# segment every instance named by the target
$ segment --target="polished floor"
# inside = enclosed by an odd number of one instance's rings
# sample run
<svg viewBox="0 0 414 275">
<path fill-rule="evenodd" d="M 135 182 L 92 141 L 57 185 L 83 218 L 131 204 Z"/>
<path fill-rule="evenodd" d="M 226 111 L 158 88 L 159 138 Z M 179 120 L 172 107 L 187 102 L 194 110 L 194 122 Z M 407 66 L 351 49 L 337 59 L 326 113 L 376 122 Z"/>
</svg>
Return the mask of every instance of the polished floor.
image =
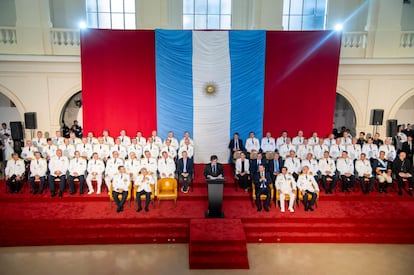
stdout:
<svg viewBox="0 0 414 275">
<path fill-rule="evenodd" d="M 333 274 L 337 275 L 346 274 L 362 274 L 367 275 L 372 274 L 403 275 L 414 274 L 414 245 L 371 245 L 349 244 L 249 244 L 248 249 L 250 265 L 250 270 L 188 270 L 188 244 L 172 244 L 170 245 L 109 245 L 75 246 L 25 247 L 14 247 L 0 248 L 0 273 L 4 275 L 26 274 L 56 274 L 60 275 L 67 274 L 163 274 L 259 274 L 281 274 L 286 275 L 293 274 L 297 275 L 304 274 Z"/>
</svg>

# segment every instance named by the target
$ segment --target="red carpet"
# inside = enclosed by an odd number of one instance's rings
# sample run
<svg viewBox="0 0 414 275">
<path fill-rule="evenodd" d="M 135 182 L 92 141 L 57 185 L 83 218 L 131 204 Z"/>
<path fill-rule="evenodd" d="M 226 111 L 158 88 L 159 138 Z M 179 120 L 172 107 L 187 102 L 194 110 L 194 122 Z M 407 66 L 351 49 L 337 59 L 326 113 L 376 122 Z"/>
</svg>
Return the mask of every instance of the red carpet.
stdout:
<svg viewBox="0 0 414 275">
<path fill-rule="evenodd" d="M 190 222 L 189 260 L 190 269 L 249 269 L 249 264 L 247 255 L 246 238 L 243 225 L 240 219 L 192 219 Z"/>
<path fill-rule="evenodd" d="M 0 246 L 48 245 L 150 243 L 189 242 L 190 223 L 191 219 L 203 219 L 207 206 L 207 191 L 202 175 L 202 165 L 196 165 L 194 191 L 184 194 L 180 192 L 176 208 L 172 201 L 163 201 L 160 207 L 151 207 L 149 212 L 136 213 L 133 203 L 121 213 L 116 213 L 116 208 L 109 208 L 109 200 L 106 194 L 96 195 L 69 195 L 66 191 L 63 198 L 51 198 L 48 190 L 42 195 L 31 195 L 28 187 L 20 194 L 5 194 L 5 182 L 0 180 Z M 414 243 L 414 199 L 406 194 L 400 198 L 395 191 L 387 194 L 372 193 L 368 195 L 357 193 L 346 194 L 339 192 L 332 195 L 322 194 L 315 212 L 304 212 L 302 204 L 294 213 L 280 213 L 273 203 L 270 212 L 257 212 L 250 199 L 250 194 L 241 190 L 235 191 L 233 180 L 230 174 L 230 167 L 226 165 L 227 182 L 224 191 L 223 209 L 226 219 L 241 219 L 248 242 L 321 243 Z"/>
</svg>

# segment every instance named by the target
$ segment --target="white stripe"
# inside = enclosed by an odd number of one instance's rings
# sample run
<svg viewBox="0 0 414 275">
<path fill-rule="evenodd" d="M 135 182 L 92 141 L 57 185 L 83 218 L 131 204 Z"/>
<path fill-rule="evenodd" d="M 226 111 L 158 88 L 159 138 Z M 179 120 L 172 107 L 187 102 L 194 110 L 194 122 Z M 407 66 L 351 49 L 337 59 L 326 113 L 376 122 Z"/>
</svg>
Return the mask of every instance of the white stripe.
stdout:
<svg viewBox="0 0 414 275">
<path fill-rule="evenodd" d="M 227 163 L 229 156 L 229 151 L 227 147 L 229 141 L 231 108 L 230 103 L 231 99 L 230 88 L 231 75 L 230 70 L 230 62 L 228 32 L 224 31 L 193 31 L 193 83 L 194 121 L 193 125 L 195 149 L 194 157 L 196 163 L 206 163 L 210 161 L 210 155 L 214 154 L 218 156 L 220 162 Z M 215 83 L 216 91 L 214 94 L 207 94 L 205 88 L 207 83 Z"/>
</svg>

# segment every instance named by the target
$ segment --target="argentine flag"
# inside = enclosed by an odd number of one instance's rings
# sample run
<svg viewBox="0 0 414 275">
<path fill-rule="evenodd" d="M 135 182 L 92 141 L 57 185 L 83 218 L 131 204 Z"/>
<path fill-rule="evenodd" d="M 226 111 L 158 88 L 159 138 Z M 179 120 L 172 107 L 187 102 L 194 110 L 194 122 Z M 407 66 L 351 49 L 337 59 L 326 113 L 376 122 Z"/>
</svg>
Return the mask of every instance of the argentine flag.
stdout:
<svg viewBox="0 0 414 275">
<path fill-rule="evenodd" d="M 229 160 L 230 152 L 228 145 L 234 133 L 238 132 L 243 140 L 247 138 L 250 131 L 254 131 L 257 137 L 261 137 L 263 124 L 266 31 L 206 31 L 156 30 L 156 85 L 157 129 L 160 136 L 167 136 L 168 131 L 173 131 L 176 137 L 180 139 L 185 131 L 189 131 L 194 140 L 194 163 L 206 163 L 210 161 L 210 156 L 214 154 L 218 156 L 220 162 L 224 163 Z"/>
</svg>

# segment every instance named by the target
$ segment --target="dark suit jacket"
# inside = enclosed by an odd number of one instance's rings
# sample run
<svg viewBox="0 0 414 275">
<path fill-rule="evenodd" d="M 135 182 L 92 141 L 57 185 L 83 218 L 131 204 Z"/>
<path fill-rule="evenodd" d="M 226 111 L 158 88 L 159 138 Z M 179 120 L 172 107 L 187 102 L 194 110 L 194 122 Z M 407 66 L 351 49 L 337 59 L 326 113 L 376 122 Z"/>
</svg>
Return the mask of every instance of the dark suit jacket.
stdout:
<svg viewBox="0 0 414 275">
<path fill-rule="evenodd" d="M 261 184 L 260 179 L 260 174 L 259 172 L 255 172 L 254 175 L 254 182 L 256 189 L 260 189 Z M 269 186 L 272 182 L 272 180 L 269 172 L 265 170 L 266 183 L 266 187 L 269 188 Z"/>
<path fill-rule="evenodd" d="M 251 175 L 254 175 L 258 170 L 258 166 L 259 166 L 257 162 L 257 159 L 255 159 L 251 161 L 250 167 Z M 265 166 L 265 170 L 267 171 L 268 169 L 268 165 L 266 159 L 262 159 L 261 162 L 261 164 Z"/>
<path fill-rule="evenodd" d="M 385 159 L 384 158 L 383 163 L 386 165 L 384 166 L 378 159 L 374 159 L 372 163 L 373 174 L 375 175 L 376 174 L 376 170 L 377 168 L 381 168 L 382 171 L 384 169 L 382 168 L 391 169 L 392 169 L 392 164 L 394 163 Z"/>
<path fill-rule="evenodd" d="M 239 150 L 244 152 L 245 150 L 245 148 L 243 144 L 243 142 L 239 137 L 238 141 L 239 145 Z M 233 139 L 231 139 L 229 144 L 228 147 L 229 148 L 231 152 L 233 152 L 234 144 L 235 140 Z"/>
<path fill-rule="evenodd" d="M 224 178 L 224 170 L 221 164 L 219 163 L 216 164 L 216 173 L 213 173 L 212 170 L 212 165 L 213 164 L 209 163 L 205 165 L 204 171 L 204 175 L 207 180 L 207 176 L 210 175 L 214 177 L 216 177 L 221 174 Z"/>
<path fill-rule="evenodd" d="M 412 141 L 411 151 L 410 148 L 408 141 L 402 144 L 402 151 L 406 152 L 407 156 L 411 160 L 412 157 L 414 153 L 414 141 Z"/>
<path fill-rule="evenodd" d="M 270 160 L 269 159 L 267 167 L 268 169 L 267 171 L 271 174 L 272 180 L 274 183 L 275 177 L 273 174 L 275 171 L 274 159 Z M 275 172 L 279 173 L 281 172 L 281 168 L 283 167 L 284 162 L 282 158 L 280 156 L 278 160 L 277 159 L 279 166 L 279 170 Z"/>
<path fill-rule="evenodd" d="M 403 163 L 398 157 L 394 160 L 392 168 L 394 174 L 398 175 L 399 172 L 405 172 L 413 174 L 412 173 L 411 161 L 406 158 Z"/>
<path fill-rule="evenodd" d="M 187 158 L 186 165 L 186 170 L 188 174 L 192 175 L 193 173 L 193 160 L 191 158 Z M 183 173 L 184 167 L 184 163 L 183 158 L 180 158 L 178 161 L 178 166 L 177 171 L 178 169 L 178 175 L 182 175 L 180 174 Z"/>
</svg>

